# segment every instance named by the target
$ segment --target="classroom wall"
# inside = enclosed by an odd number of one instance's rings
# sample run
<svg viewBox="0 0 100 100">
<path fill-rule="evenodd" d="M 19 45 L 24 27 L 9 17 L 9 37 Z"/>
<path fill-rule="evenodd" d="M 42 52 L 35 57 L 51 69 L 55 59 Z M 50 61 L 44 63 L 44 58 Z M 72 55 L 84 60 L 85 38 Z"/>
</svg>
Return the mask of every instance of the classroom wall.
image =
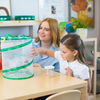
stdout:
<svg viewBox="0 0 100 100">
<path fill-rule="evenodd" d="M 93 29 L 89 29 L 88 33 L 88 37 L 96 37 L 97 38 L 97 42 L 99 46 L 99 34 L 100 36 L 99 30 L 100 27 L 99 24 L 100 15 L 99 17 L 100 9 L 99 8 L 100 4 L 100 0 L 94 0 L 95 2 L 95 13 L 94 17 L 95 15 L 94 22 L 94 28 Z"/>
<path fill-rule="evenodd" d="M 38 20 L 38 7 L 39 9 L 38 4 L 38 0 L 11 0 L 12 15 L 12 16 L 14 20 L 14 16 L 17 15 L 35 15 L 35 19 Z M 5 34 L 9 33 L 13 35 L 14 36 L 16 36 L 20 34 L 25 34 L 27 37 L 29 34 L 29 27 L 25 26 L 27 27 L 5 27 L 1 28 L 0 26 L 0 37 L 5 36 Z M 35 32 L 34 36 L 38 35 L 37 34 L 37 31 L 38 25 L 33 27 L 34 29 L 34 34 Z"/>
<path fill-rule="evenodd" d="M 13 19 L 15 15 L 35 15 L 36 20 L 38 20 L 40 19 L 38 18 L 42 16 L 39 16 L 39 1 L 41 0 L 11 0 L 12 14 Z M 95 0 L 95 18 L 94 20 L 95 24 L 93 29 L 89 29 L 88 33 L 88 37 L 96 37 L 98 41 L 98 45 L 99 43 L 99 16 L 100 18 L 99 14 L 100 10 L 99 8 L 100 0 Z M 6 28 L 4 27 L 2 28 L 0 28 L 0 37 L 2 36 L 6 36 L 4 35 L 8 33 L 15 35 L 14 36 L 21 34 L 29 35 L 29 27 L 6 27 Z M 68 17 L 68 4 L 63 5 L 65 6 L 64 13 L 65 11 L 65 17 L 66 17 L 65 19 L 69 18 Z M 34 29 L 34 36 L 37 36 L 37 30 L 38 26 L 35 26 Z M 68 0 L 63 0 L 67 2 L 65 3 L 68 3 Z"/>
</svg>

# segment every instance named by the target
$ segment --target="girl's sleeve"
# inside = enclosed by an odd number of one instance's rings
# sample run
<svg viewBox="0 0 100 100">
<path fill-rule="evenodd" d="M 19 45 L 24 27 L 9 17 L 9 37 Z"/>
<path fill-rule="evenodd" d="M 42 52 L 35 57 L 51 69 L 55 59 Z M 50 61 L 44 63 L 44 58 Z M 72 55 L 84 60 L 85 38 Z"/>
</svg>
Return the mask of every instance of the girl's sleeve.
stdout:
<svg viewBox="0 0 100 100">
<path fill-rule="evenodd" d="M 88 67 L 87 67 L 83 69 L 80 75 L 80 77 L 82 80 L 89 79 L 89 71 Z"/>
<path fill-rule="evenodd" d="M 54 56 L 59 62 L 61 58 L 60 54 L 60 51 L 55 51 Z"/>
</svg>

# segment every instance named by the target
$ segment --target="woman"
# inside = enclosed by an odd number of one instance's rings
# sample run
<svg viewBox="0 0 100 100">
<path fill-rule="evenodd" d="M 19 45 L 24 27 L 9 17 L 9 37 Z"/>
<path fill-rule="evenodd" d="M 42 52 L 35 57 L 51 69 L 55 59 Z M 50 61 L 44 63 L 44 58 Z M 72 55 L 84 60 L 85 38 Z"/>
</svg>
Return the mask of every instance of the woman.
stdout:
<svg viewBox="0 0 100 100">
<path fill-rule="evenodd" d="M 44 19 L 40 24 L 37 32 L 38 33 L 38 37 L 35 38 L 35 40 L 33 40 L 32 46 L 36 48 L 38 48 L 42 47 L 46 49 L 49 49 L 55 51 L 59 50 L 60 33 L 59 26 L 59 25 L 56 19 L 48 18 Z M 60 68 L 59 70 L 59 64 L 58 60 L 57 60 L 54 58 L 52 58 L 48 56 L 39 54 L 38 56 L 34 56 L 33 59 L 33 67 L 37 67 L 39 66 L 44 67 L 49 65 L 50 67 L 50 65 L 55 67 L 54 70 L 54 71 L 59 72 Z"/>
</svg>

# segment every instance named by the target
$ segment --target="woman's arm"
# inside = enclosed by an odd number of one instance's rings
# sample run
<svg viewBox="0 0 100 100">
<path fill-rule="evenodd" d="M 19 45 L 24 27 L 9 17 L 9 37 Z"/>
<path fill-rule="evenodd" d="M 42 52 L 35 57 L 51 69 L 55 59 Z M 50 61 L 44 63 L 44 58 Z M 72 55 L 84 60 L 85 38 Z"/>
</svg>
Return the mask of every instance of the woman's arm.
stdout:
<svg viewBox="0 0 100 100">
<path fill-rule="evenodd" d="M 89 79 L 85 79 L 86 82 L 87 80 L 88 87 L 87 85 L 88 91 L 89 94 L 91 91 L 91 80 Z"/>
<path fill-rule="evenodd" d="M 54 51 L 48 50 L 49 49 L 40 48 L 36 48 L 32 47 L 31 54 L 30 53 L 31 57 L 36 56 L 39 54 L 43 54 L 54 58 Z"/>
</svg>

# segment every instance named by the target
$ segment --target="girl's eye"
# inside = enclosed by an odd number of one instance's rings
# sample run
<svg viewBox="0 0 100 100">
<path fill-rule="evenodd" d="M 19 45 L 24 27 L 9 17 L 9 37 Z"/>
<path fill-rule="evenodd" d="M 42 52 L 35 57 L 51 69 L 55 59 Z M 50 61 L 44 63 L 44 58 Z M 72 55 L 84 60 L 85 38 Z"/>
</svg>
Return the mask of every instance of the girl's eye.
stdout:
<svg viewBox="0 0 100 100">
<path fill-rule="evenodd" d="M 67 53 L 63 51 L 61 51 L 64 53 Z"/>
</svg>

